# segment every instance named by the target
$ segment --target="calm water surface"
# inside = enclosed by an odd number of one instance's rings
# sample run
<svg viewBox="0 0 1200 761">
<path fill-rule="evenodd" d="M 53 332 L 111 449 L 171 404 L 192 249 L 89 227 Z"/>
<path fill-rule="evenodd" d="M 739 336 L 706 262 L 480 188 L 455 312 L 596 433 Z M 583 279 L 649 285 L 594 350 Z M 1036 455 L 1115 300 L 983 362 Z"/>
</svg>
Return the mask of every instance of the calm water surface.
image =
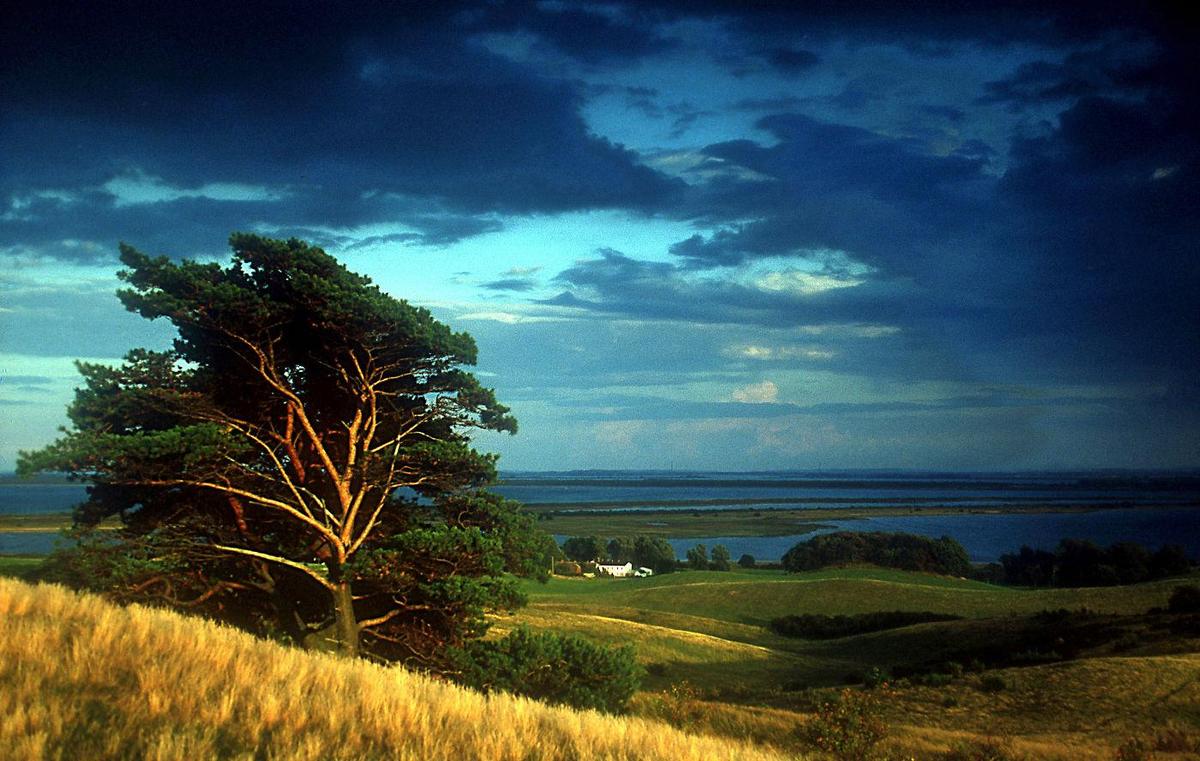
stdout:
<svg viewBox="0 0 1200 761">
<path fill-rule="evenodd" d="M 585 508 L 587 503 L 602 503 L 606 508 L 625 511 L 722 509 L 705 501 L 730 501 L 749 509 L 778 507 L 799 508 L 924 506 L 994 508 L 996 513 L 895 516 L 829 522 L 838 530 L 902 531 L 934 537 L 948 535 L 961 542 L 974 561 L 989 562 L 1024 545 L 1051 549 L 1064 537 L 1087 539 L 1103 544 L 1133 540 L 1154 549 L 1166 543 L 1182 543 L 1193 557 L 1200 557 L 1200 473 L 1046 473 L 982 474 L 887 472 L 881 471 L 781 473 L 670 473 L 622 471 L 561 473 L 509 473 L 495 491 L 532 505 L 555 505 L 564 510 Z M 83 485 L 0 482 L 0 514 L 42 514 L 64 512 L 87 497 Z M 761 560 L 777 560 L 790 546 L 814 533 L 779 537 L 715 537 L 671 541 L 681 557 L 694 543 L 725 544 L 735 559 L 746 552 Z M 52 532 L 0 533 L 0 554 L 50 552 L 59 536 Z M 1006 507 L 1098 505 L 1109 509 L 1077 513 L 1004 513 Z"/>
</svg>

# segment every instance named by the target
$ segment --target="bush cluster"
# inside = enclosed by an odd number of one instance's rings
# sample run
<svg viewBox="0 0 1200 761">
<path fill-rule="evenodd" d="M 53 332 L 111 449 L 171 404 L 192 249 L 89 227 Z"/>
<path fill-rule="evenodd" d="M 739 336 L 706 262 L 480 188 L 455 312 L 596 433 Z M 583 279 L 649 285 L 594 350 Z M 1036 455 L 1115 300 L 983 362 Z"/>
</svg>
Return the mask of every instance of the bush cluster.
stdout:
<svg viewBox="0 0 1200 761">
<path fill-rule="evenodd" d="M 1168 610 L 1172 613 L 1195 613 L 1200 612 L 1200 586 L 1192 585 L 1181 585 L 1174 588 L 1170 597 Z"/>
<path fill-rule="evenodd" d="M 581 637 L 548 632 L 536 633 L 522 626 L 499 640 L 475 641 L 451 653 L 457 679 L 468 686 L 487 692 L 501 690 L 548 702 L 615 713 L 623 712 L 629 700 L 638 688 L 644 672 L 635 659 L 633 646 L 615 648 L 602 646 Z"/>
<path fill-rule="evenodd" d="M 971 567 L 967 553 L 958 542 L 946 536 L 936 539 L 904 533 L 866 532 L 837 532 L 819 536 L 797 544 L 787 551 L 782 558 L 783 568 L 790 572 L 814 570 L 831 566 L 865 563 L 886 567 L 956 576 L 964 576 L 970 573 Z"/>
<path fill-rule="evenodd" d="M 1018 552 L 1002 555 L 999 569 L 993 569 L 993 581 L 1020 586 L 1078 587 L 1107 586 L 1135 583 L 1189 573 L 1192 564 L 1180 545 L 1167 545 L 1152 553 L 1141 545 L 1133 542 L 1121 542 L 1105 548 L 1086 540 L 1063 539 L 1054 552 L 1022 546 Z"/>
<path fill-rule="evenodd" d="M 854 615 L 824 615 L 814 614 L 790 615 L 772 619 L 768 625 L 774 632 L 783 636 L 812 639 L 832 639 L 870 632 L 902 627 L 919 623 L 958 620 L 960 616 L 930 612 L 898 611 L 883 611 Z"/>
<path fill-rule="evenodd" d="M 809 744 L 841 761 L 860 761 L 876 756 L 876 747 L 888 734 L 889 728 L 881 717 L 880 699 L 869 693 L 846 689 L 841 692 L 836 700 L 824 702 L 819 706 L 816 715 L 803 727 L 802 736 Z"/>
</svg>

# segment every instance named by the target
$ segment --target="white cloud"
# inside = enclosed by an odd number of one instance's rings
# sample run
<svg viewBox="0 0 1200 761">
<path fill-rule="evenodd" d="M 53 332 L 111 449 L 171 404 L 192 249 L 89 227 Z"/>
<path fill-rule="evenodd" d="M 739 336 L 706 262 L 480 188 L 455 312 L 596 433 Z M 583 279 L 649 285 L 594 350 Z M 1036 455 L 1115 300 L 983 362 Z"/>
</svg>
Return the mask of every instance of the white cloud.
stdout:
<svg viewBox="0 0 1200 761">
<path fill-rule="evenodd" d="M 755 280 L 754 284 L 758 289 L 773 292 L 781 292 L 802 295 L 811 295 L 831 290 L 856 286 L 864 281 L 855 278 L 816 273 L 795 269 L 788 269 L 766 273 Z"/>
<path fill-rule="evenodd" d="M 731 395 L 734 401 L 748 403 L 768 403 L 775 402 L 778 397 L 778 388 L 774 382 L 768 380 L 760 383 L 751 384 L 734 389 Z"/>
<path fill-rule="evenodd" d="M 538 315 L 526 315 L 503 311 L 477 311 L 457 315 L 454 319 L 462 320 L 492 321 L 507 324 L 523 324 L 545 322 L 559 322 L 568 321 L 569 318 Z"/>
<path fill-rule="evenodd" d="M 769 346 L 750 344 L 731 347 L 725 351 L 727 355 L 750 360 L 765 361 L 798 359 L 817 360 L 823 360 L 832 359 L 838 352 L 823 348 L 810 346 Z"/>
<path fill-rule="evenodd" d="M 878 324 L 824 324 L 800 326 L 794 329 L 798 332 L 808 335 L 833 336 L 855 338 L 876 338 L 892 336 L 901 332 L 900 327 Z"/>
</svg>

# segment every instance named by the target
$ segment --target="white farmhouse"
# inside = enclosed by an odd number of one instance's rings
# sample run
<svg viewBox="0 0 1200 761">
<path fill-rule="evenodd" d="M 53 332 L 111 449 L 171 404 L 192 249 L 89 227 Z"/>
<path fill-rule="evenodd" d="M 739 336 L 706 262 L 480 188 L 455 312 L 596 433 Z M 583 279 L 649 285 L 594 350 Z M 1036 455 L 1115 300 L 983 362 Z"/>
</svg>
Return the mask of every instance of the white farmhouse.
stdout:
<svg viewBox="0 0 1200 761">
<path fill-rule="evenodd" d="M 597 564 L 597 575 L 606 575 L 616 577 L 624 577 L 633 575 L 634 571 L 631 563 L 627 561 L 624 565 L 608 564 Z"/>
</svg>

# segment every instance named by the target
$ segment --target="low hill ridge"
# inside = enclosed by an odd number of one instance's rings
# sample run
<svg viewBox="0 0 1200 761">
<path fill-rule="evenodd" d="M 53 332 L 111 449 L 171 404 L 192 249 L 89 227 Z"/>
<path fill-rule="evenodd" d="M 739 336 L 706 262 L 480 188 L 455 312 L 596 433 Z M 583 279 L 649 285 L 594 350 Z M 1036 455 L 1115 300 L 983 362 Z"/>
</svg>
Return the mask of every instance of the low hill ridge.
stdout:
<svg viewBox="0 0 1200 761">
<path fill-rule="evenodd" d="M 516 760 L 586 759 L 763 760 L 783 758 L 765 749 L 706 736 L 689 735 L 657 722 L 572 710 L 505 695 L 487 696 L 408 671 L 288 648 L 215 623 L 139 606 L 122 607 L 59 587 L 0 579 L 0 747 L 22 759 L 271 759 L 277 761 L 309 759 Z"/>
</svg>

